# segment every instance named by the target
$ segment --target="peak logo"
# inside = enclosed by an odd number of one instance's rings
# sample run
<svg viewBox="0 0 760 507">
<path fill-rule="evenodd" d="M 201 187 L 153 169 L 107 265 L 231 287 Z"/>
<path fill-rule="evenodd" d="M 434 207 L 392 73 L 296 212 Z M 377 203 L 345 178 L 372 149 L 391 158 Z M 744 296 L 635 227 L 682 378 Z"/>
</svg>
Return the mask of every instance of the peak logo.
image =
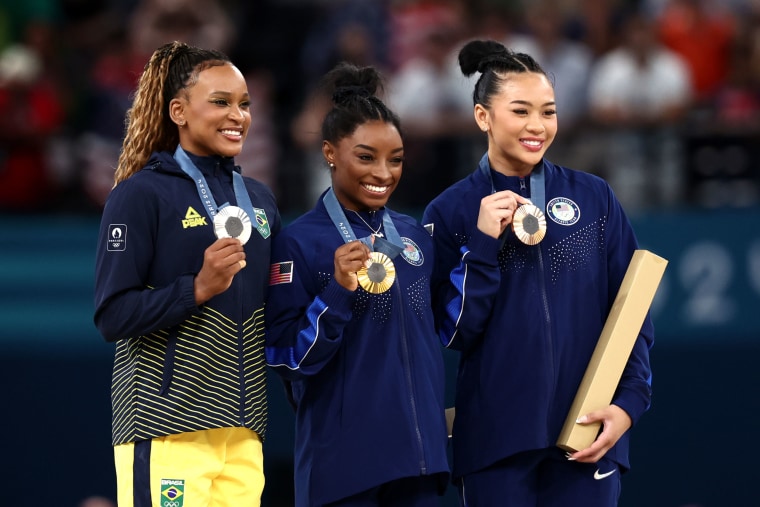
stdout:
<svg viewBox="0 0 760 507">
<path fill-rule="evenodd" d="M 185 217 L 182 221 L 183 228 L 186 228 L 207 225 L 206 218 L 205 216 L 201 216 L 193 207 L 189 206 L 186 213 Z"/>
</svg>

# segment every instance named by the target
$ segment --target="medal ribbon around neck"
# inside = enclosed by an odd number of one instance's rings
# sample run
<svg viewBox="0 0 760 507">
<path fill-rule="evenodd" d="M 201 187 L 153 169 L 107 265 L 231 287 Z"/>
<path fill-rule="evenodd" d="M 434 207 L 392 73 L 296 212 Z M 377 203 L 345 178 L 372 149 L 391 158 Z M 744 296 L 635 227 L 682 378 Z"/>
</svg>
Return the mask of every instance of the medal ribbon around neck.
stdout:
<svg viewBox="0 0 760 507">
<path fill-rule="evenodd" d="M 370 255 L 372 262 L 369 268 L 363 267 L 356 273 L 360 284 L 367 292 L 378 294 L 386 291 L 392 286 L 395 279 L 395 268 L 392 259 L 404 250 L 402 241 L 387 210 L 383 215 L 383 228 L 388 241 L 372 235 L 358 239 L 372 250 Z M 330 187 L 323 198 L 323 202 L 330 218 L 346 244 L 357 239 L 332 188 Z"/>
<path fill-rule="evenodd" d="M 241 174 L 233 169 L 232 173 L 234 194 L 239 207 L 225 203 L 220 206 L 217 205 L 206 180 L 203 174 L 195 165 L 180 145 L 173 154 L 182 171 L 192 178 L 196 185 L 200 199 L 206 211 L 214 224 L 214 229 L 218 238 L 231 237 L 237 238 L 244 244 L 249 240 L 252 228 L 250 217 L 254 216 L 254 209 Z"/>
<path fill-rule="evenodd" d="M 532 170 L 530 176 L 530 199 L 533 204 L 519 205 L 514 214 L 513 225 L 515 233 L 519 240 L 528 245 L 534 245 L 539 243 L 545 235 L 546 227 L 546 221 L 543 211 L 545 204 L 545 174 L 543 162 Z M 496 192 L 487 153 L 479 161 L 479 169 L 486 177 L 490 184 L 492 194 Z M 502 245 L 506 237 L 505 233 L 501 238 Z"/>
</svg>

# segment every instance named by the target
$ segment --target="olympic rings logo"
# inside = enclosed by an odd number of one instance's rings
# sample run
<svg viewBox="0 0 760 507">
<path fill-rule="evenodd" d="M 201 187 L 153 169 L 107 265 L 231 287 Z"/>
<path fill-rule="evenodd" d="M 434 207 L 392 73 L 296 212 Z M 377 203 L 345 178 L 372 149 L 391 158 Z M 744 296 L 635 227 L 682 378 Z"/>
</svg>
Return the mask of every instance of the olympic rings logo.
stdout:
<svg viewBox="0 0 760 507">
<path fill-rule="evenodd" d="M 164 500 L 162 504 L 163 507 L 180 507 L 180 503 L 176 501 L 168 500 Z"/>
</svg>

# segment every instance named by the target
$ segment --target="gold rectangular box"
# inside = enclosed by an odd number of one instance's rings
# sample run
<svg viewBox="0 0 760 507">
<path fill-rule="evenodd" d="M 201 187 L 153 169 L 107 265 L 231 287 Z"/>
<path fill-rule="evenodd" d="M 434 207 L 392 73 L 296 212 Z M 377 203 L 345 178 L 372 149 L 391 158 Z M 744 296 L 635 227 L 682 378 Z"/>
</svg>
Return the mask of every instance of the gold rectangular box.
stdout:
<svg viewBox="0 0 760 507">
<path fill-rule="evenodd" d="M 602 331 L 557 442 L 557 446 L 567 451 L 574 452 L 584 449 L 591 445 L 598 435 L 601 423 L 582 425 L 575 422 L 580 416 L 608 406 L 611 401 L 663 275 L 668 261 L 646 250 L 635 251 Z"/>
<path fill-rule="evenodd" d="M 449 437 L 452 437 L 454 419 L 455 417 L 455 407 L 450 407 L 445 409 L 445 413 L 447 432 Z"/>
</svg>

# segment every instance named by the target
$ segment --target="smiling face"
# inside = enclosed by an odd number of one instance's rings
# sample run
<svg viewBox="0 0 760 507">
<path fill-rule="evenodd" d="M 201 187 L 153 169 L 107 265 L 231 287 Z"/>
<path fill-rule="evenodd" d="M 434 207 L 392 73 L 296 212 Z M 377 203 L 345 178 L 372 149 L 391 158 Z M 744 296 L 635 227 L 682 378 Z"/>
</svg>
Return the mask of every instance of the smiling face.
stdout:
<svg viewBox="0 0 760 507">
<path fill-rule="evenodd" d="M 398 184 L 402 173 L 403 154 L 403 145 L 400 134 L 393 124 L 378 120 L 360 124 L 352 134 L 339 140 L 336 146 L 326 140 L 323 144 L 323 155 L 331 166 L 333 190 L 339 202 L 347 209 L 357 211 L 377 210 L 385 205 Z"/>
<path fill-rule="evenodd" d="M 489 137 L 488 157 L 493 169 L 508 175 L 527 176 L 532 169 L 541 160 L 557 133 L 557 122 L 554 89 L 545 75 L 539 73 L 528 72 L 510 74 L 493 100 L 488 110 L 479 104 L 475 106 L 475 119 L 483 131 L 487 129 Z"/>
<path fill-rule="evenodd" d="M 170 113 L 173 121 L 179 125 L 179 134 L 180 144 L 184 150 L 199 156 L 219 155 L 233 158 L 240 153 L 251 122 L 250 107 L 250 100 L 245 79 L 239 70 L 231 64 L 210 67 L 200 72 L 195 83 L 190 85 L 170 102 Z"/>
</svg>

